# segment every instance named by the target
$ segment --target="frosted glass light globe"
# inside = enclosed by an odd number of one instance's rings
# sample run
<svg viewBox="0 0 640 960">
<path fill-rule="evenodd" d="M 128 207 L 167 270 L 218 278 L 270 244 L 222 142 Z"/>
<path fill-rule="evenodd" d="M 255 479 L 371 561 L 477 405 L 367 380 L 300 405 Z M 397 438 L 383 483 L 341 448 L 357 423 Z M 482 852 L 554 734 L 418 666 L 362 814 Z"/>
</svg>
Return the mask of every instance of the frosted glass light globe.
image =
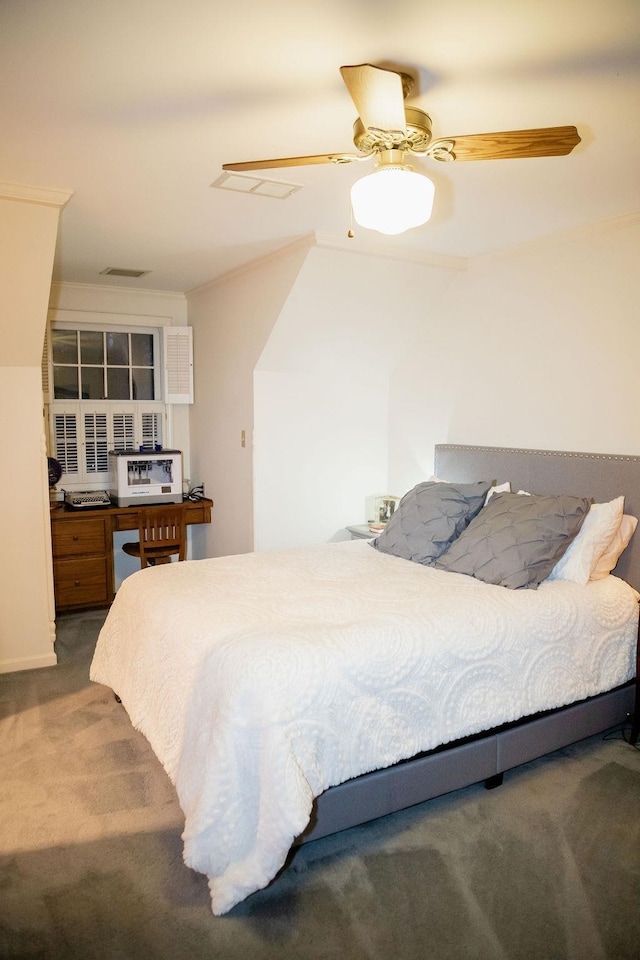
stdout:
<svg viewBox="0 0 640 960">
<path fill-rule="evenodd" d="M 389 235 L 395 235 L 423 224 L 429 220 L 432 210 L 435 191 L 434 185 L 427 177 L 416 173 L 400 165 L 386 165 L 354 183 L 351 189 L 351 200 L 354 218 L 360 226 Z"/>
</svg>

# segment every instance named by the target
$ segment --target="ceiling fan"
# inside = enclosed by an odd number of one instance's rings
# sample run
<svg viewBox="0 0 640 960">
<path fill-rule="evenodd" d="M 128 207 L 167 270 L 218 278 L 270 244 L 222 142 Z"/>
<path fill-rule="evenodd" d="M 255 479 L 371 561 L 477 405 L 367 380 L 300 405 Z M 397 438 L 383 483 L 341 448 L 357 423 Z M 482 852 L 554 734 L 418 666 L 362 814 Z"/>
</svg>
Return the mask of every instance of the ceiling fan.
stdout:
<svg viewBox="0 0 640 960">
<path fill-rule="evenodd" d="M 357 153 L 334 153 L 222 164 L 222 170 L 241 172 L 283 167 L 330 163 L 341 164 L 377 158 L 376 171 L 353 184 L 351 195 L 354 217 L 360 225 L 386 233 L 399 233 L 428 221 L 431 212 L 435 190 L 428 177 L 415 173 L 405 160 L 407 154 L 443 161 L 506 159 L 559 156 L 568 154 L 581 140 L 574 125 L 467 135 L 432 139 L 431 119 L 426 112 L 405 102 L 415 82 L 408 74 L 368 64 L 341 67 L 340 72 L 358 113 L 353 138 Z"/>
</svg>

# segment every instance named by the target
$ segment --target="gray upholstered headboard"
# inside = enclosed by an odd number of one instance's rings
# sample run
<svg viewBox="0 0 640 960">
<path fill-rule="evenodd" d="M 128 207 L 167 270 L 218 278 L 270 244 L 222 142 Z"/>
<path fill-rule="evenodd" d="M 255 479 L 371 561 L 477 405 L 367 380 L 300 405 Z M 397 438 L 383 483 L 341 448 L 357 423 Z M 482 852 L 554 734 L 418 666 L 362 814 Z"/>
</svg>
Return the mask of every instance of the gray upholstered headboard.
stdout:
<svg viewBox="0 0 640 960">
<path fill-rule="evenodd" d="M 452 481 L 467 482 L 494 478 L 498 483 L 510 481 L 514 491 L 521 489 L 544 495 L 569 494 L 591 498 L 596 502 L 605 502 L 621 495 L 625 495 L 625 512 L 640 518 L 640 456 L 633 456 L 557 451 L 447 444 L 436 446 L 434 470 L 436 476 Z M 614 572 L 640 591 L 640 527 L 621 557 Z"/>
</svg>

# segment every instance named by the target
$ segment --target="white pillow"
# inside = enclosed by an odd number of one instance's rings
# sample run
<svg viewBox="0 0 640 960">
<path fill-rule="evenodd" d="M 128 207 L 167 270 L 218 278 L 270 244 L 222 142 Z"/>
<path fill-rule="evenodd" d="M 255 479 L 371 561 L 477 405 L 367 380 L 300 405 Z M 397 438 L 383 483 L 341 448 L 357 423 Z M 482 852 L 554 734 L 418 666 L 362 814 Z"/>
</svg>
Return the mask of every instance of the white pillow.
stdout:
<svg viewBox="0 0 640 960">
<path fill-rule="evenodd" d="M 491 487 L 487 493 L 485 500 L 485 506 L 490 500 L 494 493 L 507 492 L 511 492 L 511 485 L 509 481 L 492 487 Z"/>
<path fill-rule="evenodd" d="M 579 532 L 562 557 L 553 568 L 547 579 L 552 580 L 567 580 L 583 585 L 588 582 L 598 562 L 620 527 L 623 515 L 625 497 L 621 496 L 607 503 L 592 504 Z"/>
<path fill-rule="evenodd" d="M 628 544 L 638 524 L 638 519 L 634 516 L 624 514 L 618 529 L 603 553 L 598 560 L 594 569 L 591 574 L 590 579 L 595 580 L 603 579 L 614 569 L 621 554 Z"/>
</svg>

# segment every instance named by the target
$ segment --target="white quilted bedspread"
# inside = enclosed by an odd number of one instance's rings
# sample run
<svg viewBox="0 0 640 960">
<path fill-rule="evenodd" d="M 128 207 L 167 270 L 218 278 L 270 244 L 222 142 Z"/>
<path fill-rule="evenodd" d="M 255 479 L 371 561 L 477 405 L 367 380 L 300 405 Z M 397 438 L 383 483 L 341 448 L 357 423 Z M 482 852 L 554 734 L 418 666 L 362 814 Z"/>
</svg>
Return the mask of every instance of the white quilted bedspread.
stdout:
<svg viewBox="0 0 640 960">
<path fill-rule="evenodd" d="M 283 864 L 293 840 L 308 824 L 313 798 L 332 785 L 435 746 L 544 709 L 557 707 L 609 689 L 634 677 L 637 604 L 632 589 L 613 576 L 584 587 L 560 581 L 543 583 L 537 591 L 512 591 L 381 554 L 361 540 L 300 549 L 173 564 L 140 571 L 124 581 L 100 634 L 90 678 L 117 691 L 135 727 L 144 733 L 175 786 L 185 815 L 184 856 L 188 866 L 209 876 L 213 912 L 220 915 L 271 880 Z"/>
</svg>

